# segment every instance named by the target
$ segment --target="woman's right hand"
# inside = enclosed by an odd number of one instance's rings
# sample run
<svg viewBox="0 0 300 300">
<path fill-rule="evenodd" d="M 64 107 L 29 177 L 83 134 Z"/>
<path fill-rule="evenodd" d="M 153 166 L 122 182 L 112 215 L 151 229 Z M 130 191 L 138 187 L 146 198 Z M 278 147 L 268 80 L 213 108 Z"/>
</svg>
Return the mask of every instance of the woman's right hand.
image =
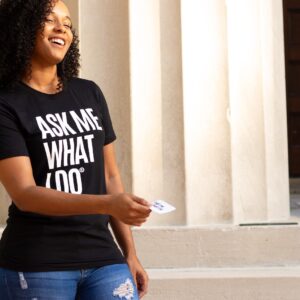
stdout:
<svg viewBox="0 0 300 300">
<path fill-rule="evenodd" d="M 108 214 L 123 222 L 124 223 L 129 225 L 140 226 L 146 221 L 149 216 L 151 212 L 150 208 L 151 204 L 147 201 L 134 195 L 125 193 L 117 194 L 110 195 L 110 199 L 108 207 Z"/>
</svg>

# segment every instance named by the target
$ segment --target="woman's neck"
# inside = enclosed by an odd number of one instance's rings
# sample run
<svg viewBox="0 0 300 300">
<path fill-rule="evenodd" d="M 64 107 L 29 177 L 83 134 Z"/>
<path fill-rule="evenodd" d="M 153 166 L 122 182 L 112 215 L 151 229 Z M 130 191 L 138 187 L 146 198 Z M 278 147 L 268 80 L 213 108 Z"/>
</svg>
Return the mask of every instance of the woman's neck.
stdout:
<svg viewBox="0 0 300 300">
<path fill-rule="evenodd" d="M 35 89 L 44 93 L 54 94 L 58 92 L 57 88 L 59 81 L 57 74 L 57 66 L 45 67 L 41 67 L 37 65 L 32 64 L 31 67 L 30 77 L 24 77 L 22 80 L 24 83 Z"/>
</svg>

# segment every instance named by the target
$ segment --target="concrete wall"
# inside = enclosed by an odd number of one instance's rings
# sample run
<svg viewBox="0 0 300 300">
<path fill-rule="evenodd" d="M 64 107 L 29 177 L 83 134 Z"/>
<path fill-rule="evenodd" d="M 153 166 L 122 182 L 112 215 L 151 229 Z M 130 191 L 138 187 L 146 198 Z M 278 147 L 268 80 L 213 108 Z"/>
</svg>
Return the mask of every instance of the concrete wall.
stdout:
<svg viewBox="0 0 300 300">
<path fill-rule="evenodd" d="M 117 157 L 126 190 L 131 191 L 151 201 L 161 197 L 178 207 L 174 213 L 164 216 L 152 216 L 147 225 L 196 225 L 275 221 L 283 221 L 289 219 L 289 204 L 285 84 L 283 46 L 283 16 L 281 0 L 183 0 L 96 0 L 75 1 L 66 0 L 79 33 L 81 42 L 82 64 L 81 76 L 96 81 L 101 87 L 108 102 L 118 139 L 116 143 Z M 2 208 L 2 223 L 6 215 L 5 208 Z"/>
</svg>

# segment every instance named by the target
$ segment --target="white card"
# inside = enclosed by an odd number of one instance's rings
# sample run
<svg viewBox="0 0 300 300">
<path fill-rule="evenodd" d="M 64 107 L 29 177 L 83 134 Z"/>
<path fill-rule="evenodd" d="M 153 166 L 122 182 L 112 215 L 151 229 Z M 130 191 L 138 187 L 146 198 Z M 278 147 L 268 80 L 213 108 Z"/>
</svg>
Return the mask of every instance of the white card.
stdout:
<svg viewBox="0 0 300 300">
<path fill-rule="evenodd" d="M 165 214 L 175 210 L 176 208 L 173 206 L 162 200 L 157 200 L 153 202 L 152 201 L 152 206 L 149 208 L 154 212 L 160 214 Z"/>
</svg>

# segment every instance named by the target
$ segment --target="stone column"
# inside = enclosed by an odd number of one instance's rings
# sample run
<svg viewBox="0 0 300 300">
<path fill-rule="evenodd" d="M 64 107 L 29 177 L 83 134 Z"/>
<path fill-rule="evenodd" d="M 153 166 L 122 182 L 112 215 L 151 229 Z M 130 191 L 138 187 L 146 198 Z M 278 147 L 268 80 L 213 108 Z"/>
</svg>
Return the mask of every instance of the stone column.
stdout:
<svg viewBox="0 0 300 300">
<path fill-rule="evenodd" d="M 287 131 L 285 85 L 284 70 L 282 4 L 280 0 L 227 0 L 228 19 L 229 75 L 231 119 L 232 178 L 233 203 L 234 211 L 234 223 L 251 222 L 261 222 L 269 220 L 285 220 L 289 218 L 288 162 L 287 157 Z"/>
<path fill-rule="evenodd" d="M 185 0 L 181 2 L 182 26 L 183 72 L 184 118 L 185 150 L 186 189 L 187 225 L 198 225 L 214 223 L 230 223 L 232 218 L 231 186 L 230 138 L 229 125 L 227 119 L 227 109 L 229 104 L 228 95 L 226 9 L 225 0 L 201 0 L 197 1 Z"/>
<path fill-rule="evenodd" d="M 126 190 L 130 192 L 132 187 L 131 160 L 131 115 L 130 92 L 129 50 L 129 38 L 128 1 L 124 0 L 120 1 L 114 1 L 99 0 L 95 1 L 79 1 L 79 22 L 80 46 L 82 57 L 82 68 L 81 77 L 94 80 L 101 88 L 107 101 L 110 111 L 114 127 L 118 138 L 115 142 L 117 157 L 122 177 Z"/>
<path fill-rule="evenodd" d="M 177 210 L 171 214 L 164 216 L 165 224 L 179 225 L 186 224 L 185 185 L 185 169 L 184 146 L 183 102 L 182 64 L 181 26 L 181 7 L 180 0 L 165 0 L 160 2 L 160 26 L 161 60 L 161 82 L 162 104 L 162 144 L 163 166 L 163 197 L 175 205 Z"/>
<path fill-rule="evenodd" d="M 132 161 L 133 183 L 133 192 L 138 195 L 143 195 L 147 200 L 152 201 L 161 197 L 163 190 L 163 170 L 162 147 L 162 108 L 161 73 L 160 25 L 159 11 L 160 12 L 159 0 L 146 1 L 134 0 L 130 0 L 130 51 L 131 73 L 131 91 L 132 133 Z"/>
<path fill-rule="evenodd" d="M 181 225 L 186 223 L 185 216 L 185 190 L 183 124 L 182 99 L 181 39 L 180 22 L 180 0 L 168 0 L 164 1 L 154 0 L 149 1 L 131 0 L 130 5 L 130 35 L 131 87 L 132 129 L 133 189 L 134 193 L 142 195 L 149 200 L 163 199 L 175 205 L 178 209 L 171 214 L 163 216 L 152 215 L 147 225 Z"/>
<path fill-rule="evenodd" d="M 284 39 L 283 10 L 282 0 L 268 0 L 266 1 L 260 1 L 261 9 L 260 15 L 262 26 L 261 30 L 262 52 L 263 84 L 264 111 L 266 138 L 265 144 L 266 146 L 266 172 L 267 192 L 268 220 L 285 220 L 290 217 L 289 194 L 288 152 L 287 129 L 287 120 L 285 74 Z"/>
</svg>

